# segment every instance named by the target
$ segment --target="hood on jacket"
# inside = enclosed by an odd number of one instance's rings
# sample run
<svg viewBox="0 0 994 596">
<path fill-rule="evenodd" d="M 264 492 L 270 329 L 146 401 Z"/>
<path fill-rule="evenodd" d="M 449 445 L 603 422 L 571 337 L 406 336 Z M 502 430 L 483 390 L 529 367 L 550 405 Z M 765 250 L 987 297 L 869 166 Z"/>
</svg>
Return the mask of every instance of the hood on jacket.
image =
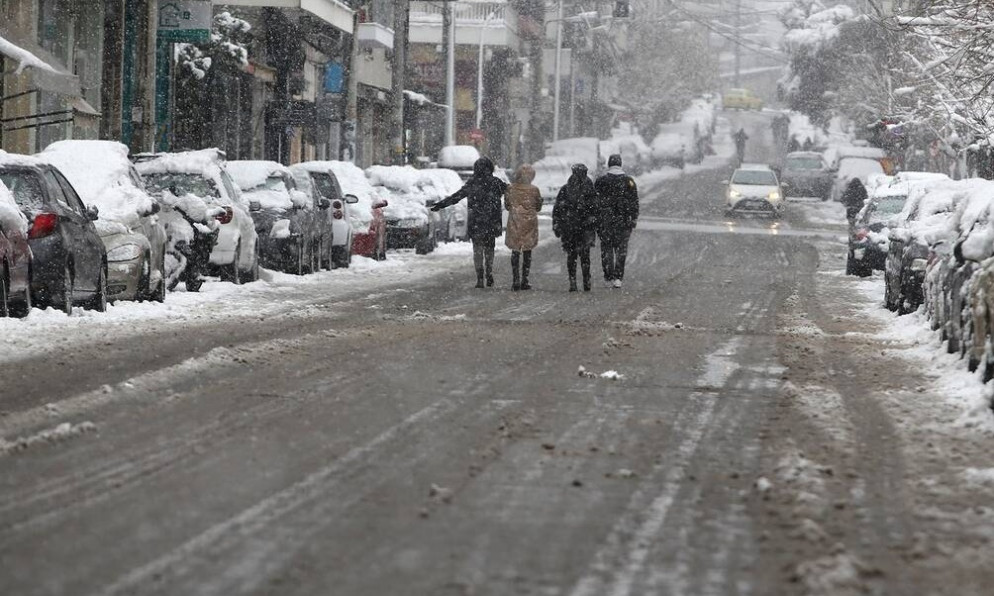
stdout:
<svg viewBox="0 0 994 596">
<path fill-rule="evenodd" d="M 481 177 L 493 175 L 495 167 L 492 161 L 487 157 L 480 157 L 475 162 L 473 168 L 474 176 Z"/>
<path fill-rule="evenodd" d="M 522 184 L 524 185 L 531 184 L 536 175 L 534 168 L 528 164 L 523 164 L 516 170 L 513 182 L 516 184 Z"/>
<path fill-rule="evenodd" d="M 622 176 L 626 175 L 625 172 L 621 166 L 612 166 L 608 168 L 607 173 L 609 175 Z"/>
</svg>

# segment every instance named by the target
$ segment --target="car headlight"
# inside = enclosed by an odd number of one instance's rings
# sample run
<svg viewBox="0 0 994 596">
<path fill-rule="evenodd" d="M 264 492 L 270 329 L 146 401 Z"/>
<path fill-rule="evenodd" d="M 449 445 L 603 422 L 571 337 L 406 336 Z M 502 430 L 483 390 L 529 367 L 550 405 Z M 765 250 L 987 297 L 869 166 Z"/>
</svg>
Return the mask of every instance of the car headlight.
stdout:
<svg viewBox="0 0 994 596">
<path fill-rule="evenodd" d="M 774 191 L 770 193 L 769 192 L 768 199 L 771 200 L 779 200 L 781 197 L 779 192 L 778 191 Z"/>
<path fill-rule="evenodd" d="M 732 189 L 730 189 L 728 193 L 729 198 L 734 199 L 740 198 L 742 195 L 739 191 Z"/>
<path fill-rule="evenodd" d="M 107 252 L 107 258 L 108 262 L 121 262 L 133 260 L 138 258 L 142 255 L 142 250 L 140 246 L 136 244 L 125 244 L 114 248 Z"/>
<path fill-rule="evenodd" d="M 916 258 L 911 261 L 910 268 L 911 271 L 923 271 L 927 268 L 928 260 L 924 258 Z"/>
</svg>

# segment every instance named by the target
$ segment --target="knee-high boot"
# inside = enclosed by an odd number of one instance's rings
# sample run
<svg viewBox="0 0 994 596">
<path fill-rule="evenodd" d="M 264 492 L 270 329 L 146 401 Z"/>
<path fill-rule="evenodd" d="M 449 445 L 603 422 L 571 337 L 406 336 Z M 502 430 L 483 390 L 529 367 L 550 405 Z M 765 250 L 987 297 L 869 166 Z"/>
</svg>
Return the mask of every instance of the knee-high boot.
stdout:
<svg viewBox="0 0 994 596">
<path fill-rule="evenodd" d="M 531 263 L 531 259 L 532 255 L 531 251 L 524 251 L 523 256 L 521 282 L 521 290 L 530 290 L 531 288 L 528 279 Z"/>
<path fill-rule="evenodd" d="M 512 278 L 512 290 L 517 291 L 521 288 L 519 270 L 520 252 L 516 251 L 513 251 L 511 256 Z"/>
</svg>

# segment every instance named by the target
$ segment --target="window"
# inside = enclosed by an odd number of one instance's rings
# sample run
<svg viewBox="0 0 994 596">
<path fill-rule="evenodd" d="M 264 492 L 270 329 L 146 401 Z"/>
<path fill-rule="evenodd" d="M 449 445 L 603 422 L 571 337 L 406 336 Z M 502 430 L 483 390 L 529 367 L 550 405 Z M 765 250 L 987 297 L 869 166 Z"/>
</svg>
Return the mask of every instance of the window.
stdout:
<svg viewBox="0 0 994 596">
<path fill-rule="evenodd" d="M 44 172 L 44 177 L 55 200 L 64 208 L 69 211 L 76 212 L 76 211 L 70 203 L 68 198 L 59 182 L 50 169 Z"/>
<path fill-rule="evenodd" d="M 163 173 L 165 174 L 150 174 L 145 177 L 148 188 L 154 193 L 159 194 L 167 190 L 178 196 L 189 194 L 203 198 L 212 197 L 219 198 L 220 194 L 212 181 L 208 180 L 197 174 Z"/>
<path fill-rule="evenodd" d="M 41 179 L 35 172 L 26 170 L 0 170 L 0 179 L 12 193 L 15 201 L 21 208 L 34 211 L 40 211 L 45 209 L 45 193 Z"/>
<path fill-rule="evenodd" d="M 56 171 L 52 172 L 70 205 L 71 209 L 81 215 L 85 214 L 86 209 L 85 206 L 74 189 L 61 173 Z"/>
<path fill-rule="evenodd" d="M 735 184 L 750 185 L 756 185 L 773 186 L 778 185 L 774 173 L 766 170 L 737 170 L 733 176 L 732 182 Z"/>
<path fill-rule="evenodd" d="M 820 170 L 823 168 L 823 164 L 820 158 L 814 157 L 791 157 L 786 160 L 786 165 L 787 169 L 796 170 Z"/>
<path fill-rule="evenodd" d="M 325 173 L 312 173 L 311 176 L 319 195 L 323 198 L 331 200 L 339 199 L 341 198 L 337 187 L 331 177 L 331 176 Z"/>
</svg>

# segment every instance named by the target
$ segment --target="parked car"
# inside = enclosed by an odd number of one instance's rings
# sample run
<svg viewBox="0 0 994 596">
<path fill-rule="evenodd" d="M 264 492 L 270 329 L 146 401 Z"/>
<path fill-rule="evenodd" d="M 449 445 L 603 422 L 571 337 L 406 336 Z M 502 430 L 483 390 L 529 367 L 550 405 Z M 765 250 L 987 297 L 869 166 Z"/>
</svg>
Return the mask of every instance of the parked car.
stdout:
<svg viewBox="0 0 994 596">
<path fill-rule="evenodd" d="M 876 158 L 864 157 L 843 157 L 835 171 L 831 192 L 831 199 L 837 201 L 841 200 L 842 195 L 852 178 L 859 178 L 865 186 L 871 176 L 881 175 L 886 173 L 880 161 Z"/>
<path fill-rule="evenodd" d="M 84 205 L 72 186 L 56 168 L 33 157 L 14 155 L 0 152 L 0 180 L 10 190 L 15 202 L 29 221 L 28 240 L 32 255 L 31 301 L 36 304 L 56 307 L 71 315 L 75 305 L 80 304 L 98 311 L 105 311 L 107 306 L 107 265 L 105 248 L 97 233 L 93 222 L 98 219 L 98 209 Z"/>
<path fill-rule="evenodd" d="M 632 130 L 626 127 L 613 130 L 611 138 L 601 141 L 600 152 L 601 157 L 604 161 L 600 166 L 602 170 L 607 170 L 607 161 L 611 155 L 617 154 L 621 155 L 624 168 L 627 174 L 639 176 L 652 166 L 652 150 L 639 135 L 628 131 Z"/>
<path fill-rule="evenodd" d="M 461 179 L 450 170 L 416 169 L 409 166 L 373 166 L 365 171 L 372 185 L 381 188 L 380 192 L 390 197 L 388 206 L 385 210 L 388 248 L 414 248 L 418 254 L 425 254 L 435 250 L 440 239 L 438 214 L 427 209 L 434 203 L 459 189 L 462 184 Z"/>
<path fill-rule="evenodd" d="M 253 207 L 251 214 L 258 240 L 260 262 L 263 266 L 299 275 L 319 270 L 331 246 L 331 226 L 323 217 L 332 204 L 327 200 L 315 199 L 313 193 L 298 191 L 294 177 L 289 168 L 273 161 L 238 160 L 227 162 L 226 169 L 241 192 L 243 200 Z"/>
<path fill-rule="evenodd" d="M 661 131 L 655 137 L 651 145 L 652 165 L 657 168 L 669 165 L 680 169 L 684 169 L 687 159 L 687 150 L 688 142 L 693 142 L 680 133 L 669 131 Z"/>
<path fill-rule="evenodd" d="M 885 303 L 888 308 L 902 314 L 913 312 L 922 304 L 923 298 L 922 286 L 932 247 L 942 241 L 952 240 L 955 227 L 949 223 L 959 201 L 965 196 L 960 182 L 941 180 L 914 182 L 911 186 L 906 203 L 888 234 L 888 251 L 885 263 Z"/>
<path fill-rule="evenodd" d="M 449 169 L 455 171 L 464 181 L 469 179 L 473 173 L 473 167 L 475 163 L 481 156 L 476 147 L 469 145 L 454 145 L 443 147 L 439 152 L 437 160 L 437 167 Z"/>
<path fill-rule="evenodd" d="M 763 101 L 752 93 L 749 89 L 741 88 L 732 88 L 726 90 L 722 96 L 724 109 L 757 110 L 762 110 L 763 106 Z"/>
<path fill-rule="evenodd" d="M 212 208 L 223 209 L 216 217 L 219 224 L 216 241 L 210 251 L 208 269 L 220 274 L 222 278 L 237 283 L 258 279 L 259 266 L 258 257 L 258 235 L 249 211 L 261 210 L 261 203 L 250 204 L 242 199 L 240 192 L 227 173 L 224 153 L 216 148 L 178 153 L 142 154 L 135 156 L 137 168 L 152 191 L 161 195 L 167 191 L 181 199 L 189 194 Z"/>
<path fill-rule="evenodd" d="M 29 222 L 21 211 L 9 189 L 0 180 L 0 317 L 13 316 L 22 317 L 27 316 L 32 307 L 31 292 L 32 256 L 28 241 Z"/>
<path fill-rule="evenodd" d="M 128 157 L 129 151 L 126 145 L 112 141 L 69 140 L 52 143 L 36 157 L 55 166 L 62 172 L 77 191 L 84 203 L 99 208 L 100 217 L 95 226 L 106 248 L 108 265 L 108 300 L 164 300 L 167 288 L 166 257 L 168 242 L 166 230 L 159 220 L 160 205 L 145 189 L 143 181 Z"/>
<path fill-rule="evenodd" d="M 334 172 L 331 167 L 331 162 L 323 161 L 313 161 L 294 165 L 290 168 L 299 189 L 313 197 L 314 203 L 319 206 L 327 205 L 321 218 L 321 224 L 327 226 L 327 233 L 331 238 L 326 255 L 322 257 L 322 267 L 350 267 L 353 250 L 353 241 L 354 233 L 352 220 L 355 216 L 358 200 L 357 196 L 344 193 Z"/>
<path fill-rule="evenodd" d="M 846 269 L 846 273 L 863 277 L 871 275 L 873 270 L 883 270 L 889 248 L 889 230 L 894 227 L 907 199 L 907 193 L 887 194 L 880 190 L 872 192 L 866 204 L 857 216 L 850 230 Z"/>
<path fill-rule="evenodd" d="M 532 184 L 538 188 L 544 201 L 554 201 L 562 187 L 571 175 L 571 169 L 573 162 L 567 157 L 546 156 L 532 164 L 536 174 Z"/>
<path fill-rule="evenodd" d="M 586 166 L 591 177 L 595 177 L 602 172 L 606 159 L 602 157 L 600 150 L 600 140 L 594 137 L 580 137 L 563 139 L 546 144 L 545 157 L 558 157 L 567 158 L 571 164 L 581 163 Z"/>
<path fill-rule="evenodd" d="M 820 153 L 806 151 L 787 153 L 781 172 L 781 181 L 785 196 L 806 197 L 820 197 L 823 201 L 829 199 L 831 195 L 834 172 L 825 161 Z"/>
<path fill-rule="evenodd" d="M 726 195 L 728 212 L 751 212 L 766 213 L 778 218 L 782 214 L 784 205 L 783 196 L 777 176 L 769 166 L 762 164 L 743 164 L 735 170 L 730 180 L 725 181 L 727 188 Z"/>
<path fill-rule="evenodd" d="M 348 207 L 348 218 L 352 231 L 351 253 L 355 255 L 359 255 L 379 260 L 386 259 L 386 222 L 384 212 L 389 203 L 385 196 L 369 182 L 363 170 L 351 163 L 339 161 L 326 162 L 335 176 L 343 193 L 357 197 L 358 202 Z"/>
</svg>

